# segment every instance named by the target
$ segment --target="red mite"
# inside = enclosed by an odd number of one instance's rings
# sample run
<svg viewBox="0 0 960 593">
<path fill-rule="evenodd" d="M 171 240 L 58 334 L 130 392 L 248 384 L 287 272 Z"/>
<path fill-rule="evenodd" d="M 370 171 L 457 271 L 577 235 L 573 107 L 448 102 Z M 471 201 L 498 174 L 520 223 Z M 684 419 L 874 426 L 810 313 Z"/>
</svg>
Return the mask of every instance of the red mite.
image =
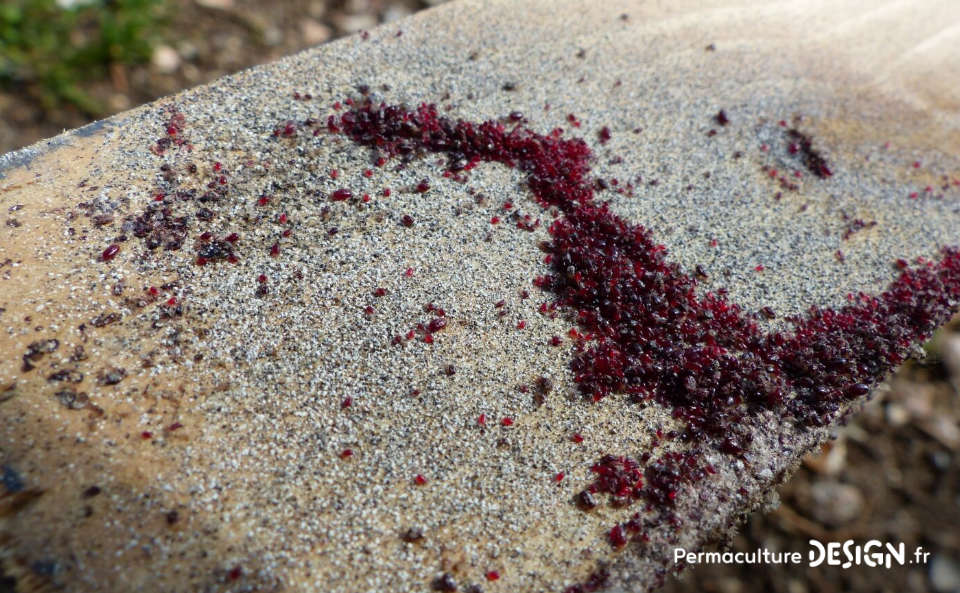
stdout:
<svg viewBox="0 0 960 593">
<path fill-rule="evenodd" d="M 348 189 L 342 188 L 334 191 L 331 195 L 331 201 L 344 201 L 350 199 L 352 196 L 352 192 Z"/>
<path fill-rule="evenodd" d="M 120 250 L 120 246 L 116 244 L 112 244 L 102 251 L 101 258 L 102 261 L 110 261 L 118 254 Z"/>
</svg>

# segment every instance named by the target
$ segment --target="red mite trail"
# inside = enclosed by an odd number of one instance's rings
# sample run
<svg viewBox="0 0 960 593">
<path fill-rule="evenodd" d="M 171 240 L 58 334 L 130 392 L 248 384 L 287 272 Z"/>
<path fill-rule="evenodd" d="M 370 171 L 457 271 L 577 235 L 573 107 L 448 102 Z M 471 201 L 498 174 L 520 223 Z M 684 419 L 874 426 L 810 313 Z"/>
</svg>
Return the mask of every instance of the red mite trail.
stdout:
<svg viewBox="0 0 960 593">
<path fill-rule="evenodd" d="M 852 295 L 851 304 L 839 309 L 811 308 L 805 316 L 791 318 L 792 330 L 767 334 L 722 292 L 697 295 L 697 280 L 667 260 L 667 248 L 654 242 L 649 231 L 610 212 L 607 202 L 594 201 L 594 180 L 589 177 L 591 152 L 582 138 L 562 139 L 559 129 L 545 136 L 518 125 L 509 129 L 496 120 L 478 124 L 442 118 L 434 105 L 422 105 L 415 110 L 366 102 L 339 116 L 335 127 L 355 142 L 373 148 L 383 156 L 409 159 L 425 152 L 446 154 L 451 170 L 468 170 L 482 162 L 497 162 L 523 171 L 532 194 L 543 207 L 557 207 L 563 215 L 550 226 L 551 273 L 533 280 L 536 285 L 555 294 L 556 302 L 574 312 L 583 336 L 576 340 L 571 364 L 580 392 L 596 401 L 612 393 L 623 393 L 669 406 L 686 429 L 671 436 L 701 447 L 710 447 L 734 456 L 748 449 L 750 438 L 743 420 L 762 410 L 772 410 L 802 426 L 824 425 L 833 419 L 844 403 L 870 392 L 870 387 L 907 356 L 909 346 L 927 338 L 954 313 L 960 292 L 960 250 L 945 247 L 938 262 L 919 260 L 915 268 L 903 268 L 889 288 L 879 296 Z M 600 479 L 587 490 L 644 499 L 650 508 L 660 508 L 675 524 L 678 520 L 671 511 L 680 487 L 714 471 L 694 453 L 665 455 L 639 470 L 631 459 L 607 457 L 592 468 Z M 610 537 L 616 546 L 625 540 L 624 527 Z"/>
</svg>

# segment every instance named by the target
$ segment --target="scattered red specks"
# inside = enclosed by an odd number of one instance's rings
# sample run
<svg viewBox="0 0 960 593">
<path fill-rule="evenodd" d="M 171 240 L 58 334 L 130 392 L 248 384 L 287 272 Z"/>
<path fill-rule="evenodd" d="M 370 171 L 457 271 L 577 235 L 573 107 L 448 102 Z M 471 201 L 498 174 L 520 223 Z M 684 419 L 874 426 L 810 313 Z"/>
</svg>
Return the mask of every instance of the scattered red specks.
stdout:
<svg viewBox="0 0 960 593">
<path fill-rule="evenodd" d="M 722 108 L 714 117 L 715 121 L 721 126 L 725 126 L 729 123 L 729 119 L 727 115 Z"/>
<path fill-rule="evenodd" d="M 105 262 L 112 260 L 118 254 L 120 250 L 120 246 L 117 244 L 112 244 L 102 251 L 101 260 Z"/>
<path fill-rule="evenodd" d="M 162 193 L 159 193 L 154 196 L 154 201 L 158 202 L 162 202 L 166 196 Z"/>
<path fill-rule="evenodd" d="M 919 197 L 919 193 L 915 191 L 909 194 L 909 198 L 912 199 L 916 199 Z"/>
<path fill-rule="evenodd" d="M 389 197 L 391 194 L 391 189 L 389 188 L 384 188 L 382 194 L 385 197 Z"/>
<path fill-rule="evenodd" d="M 278 256 L 280 252 L 280 248 L 279 243 L 275 242 L 271 247 L 269 251 L 270 256 L 274 257 Z"/>
<path fill-rule="evenodd" d="M 232 244 L 237 242 L 240 238 L 238 234 L 234 232 L 235 233 L 231 233 L 224 239 L 228 242 Z"/>
<path fill-rule="evenodd" d="M 331 195 L 331 201 L 344 201 L 352 198 L 352 194 L 351 190 L 345 188 L 341 188 L 334 191 Z"/>
<path fill-rule="evenodd" d="M 583 442 L 584 441 L 584 437 L 579 433 L 574 433 L 571 437 L 571 441 L 577 444 L 579 444 Z"/>
<path fill-rule="evenodd" d="M 408 267 L 404 272 L 404 276 L 408 277 L 412 277 L 414 274 L 414 270 L 412 267 Z"/>
<path fill-rule="evenodd" d="M 565 477 L 565 473 L 563 472 L 559 472 L 555 474 L 554 479 L 555 482 L 559 483 L 563 481 Z"/>
<path fill-rule="evenodd" d="M 517 322 L 516 329 L 521 330 L 525 329 L 526 325 L 526 324 L 525 320 L 521 320 Z"/>
<path fill-rule="evenodd" d="M 364 169 L 363 175 L 368 178 L 371 178 L 373 175 L 373 171 L 370 169 L 366 169 L 365 171 Z"/>
<path fill-rule="evenodd" d="M 758 264 L 753 268 L 755 272 L 762 272 L 765 270 L 765 266 L 761 264 Z"/>
<path fill-rule="evenodd" d="M 760 149 L 762 152 L 766 152 L 769 150 L 769 146 L 767 144 L 763 143 L 762 145 L 761 143 Z"/>
<path fill-rule="evenodd" d="M 159 290 L 156 287 L 152 286 L 148 288 L 147 287 L 147 292 L 152 296 L 156 296 L 159 294 Z"/>
<path fill-rule="evenodd" d="M 710 247 L 714 247 L 714 248 L 718 246 L 718 240 L 716 239 L 711 239 L 709 242 Z"/>
<path fill-rule="evenodd" d="M 171 424 L 167 427 L 167 431 L 169 432 L 173 432 L 183 427 L 184 425 L 178 421 Z"/>
<path fill-rule="evenodd" d="M 140 435 L 142 440 L 147 440 L 151 439 L 153 435 L 150 431 L 142 431 Z"/>
<path fill-rule="evenodd" d="M 362 197 L 362 202 L 366 203 L 370 202 L 371 198 L 370 195 L 365 193 Z"/>
<path fill-rule="evenodd" d="M 375 312 L 374 306 L 368 305 L 364 307 L 364 310 L 365 314 L 369 315 L 373 315 Z"/>
<path fill-rule="evenodd" d="M 780 120 L 778 123 L 780 127 L 785 127 L 787 126 L 787 122 L 784 120 Z"/>
<path fill-rule="evenodd" d="M 351 407 L 353 401 L 352 397 L 349 397 L 349 396 L 342 400 L 341 405 L 341 409 L 345 409 Z"/>
<path fill-rule="evenodd" d="M 268 196 L 264 195 L 258 198 L 257 203 L 260 206 L 265 206 L 269 204 L 271 200 L 272 199 Z"/>
<path fill-rule="evenodd" d="M 172 307 L 176 305 L 177 301 L 176 297 L 170 297 L 166 302 L 167 305 Z"/>
<path fill-rule="evenodd" d="M 573 125 L 575 127 L 579 128 L 581 125 L 581 123 L 576 117 L 573 113 L 571 113 L 567 115 L 567 121 Z"/>
<path fill-rule="evenodd" d="M 499 572 L 492 570 L 487 572 L 485 576 L 488 581 L 494 581 L 499 580 L 500 576 Z"/>
<path fill-rule="evenodd" d="M 842 250 L 837 250 L 834 255 L 836 259 L 840 262 L 844 262 L 845 260 L 845 256 Z"/>
<path fill-rule="evenodd" d="M 495 216 L 494 216 L 490 219 L 490 223 L 493 225 L 495 225 L 499 223 L 500 221 L 499 217 Z"/>
<path fill-rule="evenodd" d="M 415 188 L 418 193 L 424 193 L 428 191 L 430 187 L 428 180 L 424 179 L 419 182 Z"/>
<path fill-rule="evenodd" d="M 560 336 L 553 335 L 548 341 L 548 343 L 552 346 L 557 347 L 561 345 L 562 345 L 562 338 L 560 338 Z"/>
<path fill-rule="evenodd" d="M 239 565 L 232 567 L 227 574 L 228 581 L 235 581 L 239 579 L 242 575 L 242 567 Z"/>
<path fill-rule="evenodd" d="M 218 161 L 213 163 L 213 171 L 218 173 L 222 170 L 223 166 L 221 162 Z"/>
<path fill-rule="evenodd" d="M 504 417 L 501 421 L 501 425 L 505 427 L 509 427 L 513 425 L 514 424 L 514 420 L 512 418 L 508 417 Z"/>
<path fill-rule="evenodd" d="M 414 478 L 415 485 L 416 484 L 421 486 L 426 484 L 427 480 L 423 475 L 417 474 Z"/>
<path fill-rule="evenodd" d="M 286 213 L 281 213 L 278 217 L 277 222 L 280 224 L 284 224 L 288 221 L 288 217 Z"/>
<path fill-rule="evenodd" d="M 414 219 L 409 215 L 403 215 L 401 219 L 401 224 L 405 227 L 412 227 L 414 224 Z"/>
<path fill-rule="evenodd" d="M 339 455 L 341 459 L 346 459 L 353 456 L 354 453 L 353 450 L 348 448 L 349 449 L 344 449 Z"/>
<path fill-rule="evenodd" d="M 286 229 L 282 231 L 281 236 L 285 238 L 290 237 L 292 233 L 292 229 Z"/>
<path fill-rule="evenodd" d="M 383 287 L 378 287 L 372 292 L 373 296 L 378 297 L 382 297 L 386 295 L 386 291 Z"/>
<path fill-rule="evenodd" d="M 477 424 L 482 427 L 485 427 L 487 419 L 485 414 L 481 413 L 478 417 L 477 420 Z"/>
<path fill-rule="evenodd" d="M 335 180 L 338 179 L 339 175 L 339 171 L 335 169 L 332 169 L 329 174 L 330 178 Z"/>
<path fill-rule="evenodd" d="M 914 161 L 912 165 L 914 169 L 919 169 L 922 165 L 920 161 Z"/>
<path fill-rule="evenodd" d="M 606 144 L 611 138 L 611 132 L 608 126 L 603 126 L 598 133 L 599 141 L 601 145 Z"/>
</svg>

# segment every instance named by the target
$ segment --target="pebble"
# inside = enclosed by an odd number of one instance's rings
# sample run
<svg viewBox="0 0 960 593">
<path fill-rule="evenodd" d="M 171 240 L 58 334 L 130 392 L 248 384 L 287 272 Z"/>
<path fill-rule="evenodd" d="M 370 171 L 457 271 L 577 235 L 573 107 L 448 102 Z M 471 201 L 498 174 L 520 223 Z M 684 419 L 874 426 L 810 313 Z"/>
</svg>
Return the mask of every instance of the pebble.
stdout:
<svg viewBox="0 0 960 593">
<path fill-rule="evenodd" d="M 301 23 L 300 27 L 304 42 L 309 45 L 315 45 L 323 43 L 330 39 L 333 33 L 329 27 L 314 19 L 310 18 L 305 18 Z"/>
<path fill-rule="evenodd" d="M 182 61 L 181 57 L 175 49 L 167 45 L 158 45 L 154 51 L 151 60 L 152 65 L 162 74 L 170 74 L 176 71 L 179 67 Z"/>
<path fill-rule="evenodd" d="M 934 590 L 940 593 L 955 593 L 960 592 L 960 566 L 954 559 L 942 554 L 938 554 L 932 558 L 929 571 L 931 583 Z"/>
<path fill-rule="evenodd" d="M 363 30 L 368 30 L 373 28 L 377 25 L 377 21 L 376 17 L 370 14 L 355 14 L 355 15 L 340 13 L 331 14 L 331 20 L 338 29 L 346 33 L 351 33 Z"/>
<path fill-rule="evenodd" d="M 832 480 L 818 480 L 811 485 L 812 504 L 811 513 L 816 520 L 827 525 L 841 525 L 856 519 L 860 514 L 863 508 L 864 500 L 860 490 L 853 486 Z"/>
</svg>

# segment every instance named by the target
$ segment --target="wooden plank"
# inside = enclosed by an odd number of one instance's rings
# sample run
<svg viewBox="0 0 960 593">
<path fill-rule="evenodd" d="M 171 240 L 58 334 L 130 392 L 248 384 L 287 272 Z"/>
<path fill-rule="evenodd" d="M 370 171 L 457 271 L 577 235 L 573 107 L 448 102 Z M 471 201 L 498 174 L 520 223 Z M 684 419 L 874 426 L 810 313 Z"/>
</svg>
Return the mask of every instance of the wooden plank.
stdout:
<svg viewBox="0 0 960 593">
<path fill-rule="evenodd" d="M 744 437 L 745 452 L 731 455 L 722 435 L 704 439 L 668 438 L 692 406 L 669 399 L 713 380 L 704 372 L 676 389 L 626 382 L 661 395 L 640 404 L 617 388 L 594 404 L 580 393 L 592 384 L 571 369 L 579 348 L 568 330 L 589 331 L 569 307 L 538 309 L 571 292 L 541 290 L 532 280 L 560 271 L 540 251 L 554 216 L 533 199 L 528 176 L 548 167 L 514 151 L 511 168 L 480 143 L 467 182 L 446 175 L 449 155 L 410 139 L 420 154 L 406 163 L 399 155 L 382 164 L 340 116 L 360 110 L 361 90 L 391 105 L 436 103 L 441 117 L 530 128 L 530 146 L 559 147 L 548 135 L 559 126 L 592 149 L 588 179 L 572 184 L 634 224 L 643 224 L 689 279 L 701 265 L 696 295 L 724 288 L 762 334 L 792 329 L 788 318 L 814 306 L 843 307 L 848 293 L 878 294 L 898 278 L 896 259 L 941 261 L 940 247 L 957 244 L 959 5 L 941 2 L 606 2 L 527 0 L 520 2 L 459 2 L 197 88 L 1 158 L 0 361 L 0 560 L 23 590 L 400 591 L 480 585 L 486 591 L 562 590 L 575 585 L 640 590 L 659 583 L 677 545 L 690 549 L 728 532 L 742 514 L 763 503 L 806 451 L 827 437 L 827 429 L 796 420 L 800 404 L 760 405 L 726 428 Z M 645 484 L 632 504 L 617 505 L 602 491 L 588 513 L 575 500 L 598 476 L 590 468 L 607 454 L 637 459 Z M 703 475 L 673 482 L 676 501 L 658 504 L 655 465 L 686 450 Z M 953 269 L 940 266 L 934 274 L 945 282 L 916 309 L 938 323 L 954 304 Z M 646 539 L 623 527 L 628 545 L 611 546 L 611 530 L 637 513 Z M 778 362 L 772 372 L 793 392 L 799 372 Z M 847 390 L 866 373 L 857 370 L 833 388 Z M 824 333 L 827 346 L 852 337 L 838 330 Z M 920 324 L 903 329 L 915 341 L 930 327 Z M 609 379 L 595 358 L 581 354 L 591 370 Z M 860 403 L 846 398 L 831 422 Z M 556 182 L 533 187 L 557 199 Z M 662 359 L 689 360 L 660 345 Z M 327 130 L 328 115 L 344 133 Z"/>
</svg>

